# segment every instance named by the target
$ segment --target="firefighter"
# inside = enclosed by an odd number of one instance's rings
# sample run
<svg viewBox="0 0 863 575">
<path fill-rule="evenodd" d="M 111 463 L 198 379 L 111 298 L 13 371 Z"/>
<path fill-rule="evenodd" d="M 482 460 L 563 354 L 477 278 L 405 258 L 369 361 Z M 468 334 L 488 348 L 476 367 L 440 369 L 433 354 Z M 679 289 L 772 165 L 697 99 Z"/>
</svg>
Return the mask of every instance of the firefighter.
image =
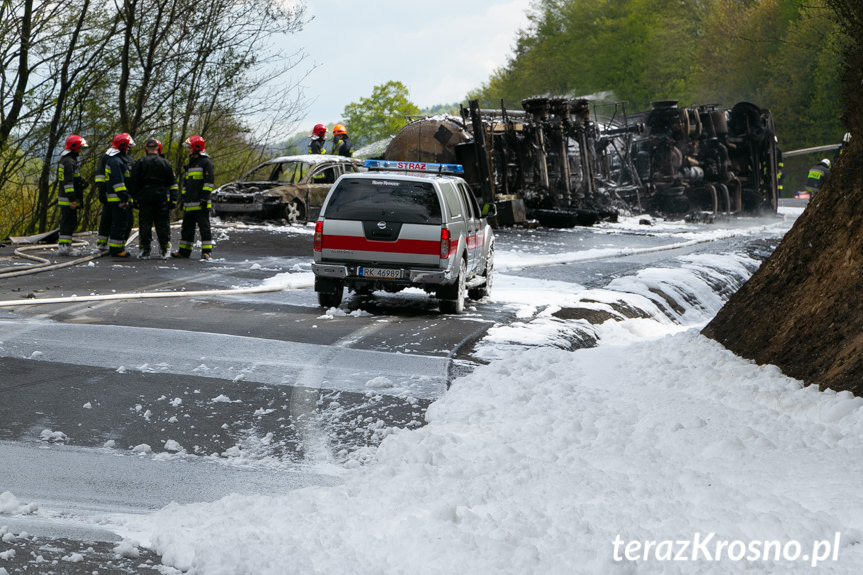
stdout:
<svg viewBox="0 0 863 575">
<path fill-rule="evenodd" d="M 805 189 L 813 196 L 822 186 L 824 181 L 829 174 L 831 168 L 831 164 L 830 160 L 825 158 L 821 160 L 818 164 L 812 167 L 809 172 L 805 185 Z"/>
<path fill-rule="evenodd" d="M 134 164 L 131 171 L 131 182 L 136 196 L 136 206 L 139 212 L 139 242 L 141 259 L 148 259 L 151 252 L 152 228 L 154 225 L 162 259 L 168 257 L 170 248 L 170 212 L 176 204 L 178 196 L 178 186 L 173 167 L 163 155 L 161 142 L 151 136 L 144 144 L 146 155 Z"/>
<path fill-rule="evenodd" d="M 209 214 L 211 207 L 210 199 L 214 183 L 214 166 L 205 150 L 205 140 L 200 136 L 191 136 L 183 144 L 189 153 L 189 159 L 185 171 L 181 202 L 183 213 L 179 250 L 170 255 L 175 258 L 190 258 L 194 244 L 196 227 L 200 230 L 202 252 L 201 260 L 210 260 L 213 246 Z"/>
<path fill-rule="evenodd" d="M 851 132 L 846 132 L 843 137 L 843 139 L 841 143 L 837 149 L 834 156 L 834 161 L 840 157 L 844 152 L 850 143 L 851 139 Z"/>
<path fill-rule="evenodd" d="M 333 139 L 332 154 L 347 157 L 352 157 L 353 153 L 352 143 L 347 133 L 344 125 L 340 124 L 336 124 L 333 129 Z"/>
<path fill-rule="evenodd" d="M 96 180 L 100 201 L 103 205 L 97 241 L 97 247 L 101 250 L 107 250 L 110 255 L 116 257 L 129 257 L 129 253 L 125 250 L 125 243 L 127 238 L 129 218 L 131 217 L 130 196 L 127 186 L 133 161 L 129 154 L 135 142 L 129 133 L 120 133 L 114 136 L 111 146 L 99 162 L 96 175 Z"/>
<path fill-rule="evenodd" d="M 325 147 L 327 128 L 322 124 L 318 124 L 314 126 L 310 140 L 308 154 L 325 154 L 326 152 Z"/>
<path fill-rule="evenodd" d="M 77 135 L 71 135 L 66 138 L 63 151 L 61 152 L 57 175 L 58 187 L 58 204 L 61 212 L 58 248 L 59 255 L 76 257 L 81 255 L 79 251 L 72 248 L 73 233 L 77 227 L 77 209 L 83 202 L 84 183 L 80 175 L 78 158 L 83 148 L 88 148 L 87 140 Z"/>
<path fill-rule="evenodd" d="M 776 168 L 777 190 L 777 197 L 782 199 L 784 188 L 784 163 L 782 151 L 779 146 L 778 138 L 774 136 L 777 163 Z"/>
</svg>

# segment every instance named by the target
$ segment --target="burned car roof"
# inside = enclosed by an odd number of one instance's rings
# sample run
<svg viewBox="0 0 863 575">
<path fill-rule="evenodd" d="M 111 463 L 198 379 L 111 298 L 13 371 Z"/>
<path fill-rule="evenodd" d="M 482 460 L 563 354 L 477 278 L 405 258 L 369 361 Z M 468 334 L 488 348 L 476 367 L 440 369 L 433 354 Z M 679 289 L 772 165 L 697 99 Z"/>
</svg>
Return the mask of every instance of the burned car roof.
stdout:
<svg viewBox="0 0 863 575">
<path fill-rule="evenodd" d="M 244 181 L 249 175 L 254 173 L 264 166 L 278 164 L 293 162 L 299 162 L 315 166 L 329 163 L 352 164 L 357 166 L 361 166 L 362 162 L 353 158 L 326 154 L 304 154 L 300 155 L 296 155 L 280 156 L 263 162 L 257 165 L 243 176 L 239 181 Z"/>
</svg>

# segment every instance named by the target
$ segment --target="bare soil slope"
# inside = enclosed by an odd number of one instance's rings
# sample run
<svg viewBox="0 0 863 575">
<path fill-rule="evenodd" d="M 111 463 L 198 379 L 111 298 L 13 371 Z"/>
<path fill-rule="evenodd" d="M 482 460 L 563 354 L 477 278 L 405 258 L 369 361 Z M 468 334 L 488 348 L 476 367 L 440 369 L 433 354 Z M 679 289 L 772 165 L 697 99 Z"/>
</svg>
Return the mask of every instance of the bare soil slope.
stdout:
<svg viewBox="0 0 863 575">
<path fill-rule="evenodd" d="M 824 389 L 847 390 L 863 396 L 863 147 L 860 133 L 838 161 L 825 184 L 771 256 L 753 276 L 727 303 L 702 333 L 720 342 L 736 354 L 763 364 L 776 364 L 785 374 Z"/>
</svg>

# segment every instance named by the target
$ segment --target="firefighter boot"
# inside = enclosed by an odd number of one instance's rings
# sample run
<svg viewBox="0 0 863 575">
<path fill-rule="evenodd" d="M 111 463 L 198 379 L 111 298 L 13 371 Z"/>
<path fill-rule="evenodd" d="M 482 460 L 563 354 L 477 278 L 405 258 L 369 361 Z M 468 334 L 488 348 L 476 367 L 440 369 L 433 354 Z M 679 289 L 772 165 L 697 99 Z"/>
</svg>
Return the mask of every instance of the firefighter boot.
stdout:
<svg viewBox="0 0 863 575">
<path fill-rule="evenodd" d="M 58 253 L 60 256 L 71 257 L 77 257 L 81 256 L 81 252 L 79 250 L 72 248 L 70 244 L 65 243 L 58 246 Z"/>
</svg>

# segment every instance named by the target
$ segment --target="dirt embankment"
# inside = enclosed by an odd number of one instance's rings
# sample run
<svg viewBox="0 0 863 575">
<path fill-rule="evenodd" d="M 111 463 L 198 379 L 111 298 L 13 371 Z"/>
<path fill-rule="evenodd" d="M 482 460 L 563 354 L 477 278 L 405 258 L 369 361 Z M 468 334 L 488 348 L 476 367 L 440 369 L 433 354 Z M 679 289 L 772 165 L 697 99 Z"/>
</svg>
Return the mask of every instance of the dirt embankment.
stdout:
<svg viewBox="0 0 863 575">
<path fill-rule="evenodd" d="M 743 287 L 732 297 L 702 333 L 720 342 L 736 354 L 763 364 L 775 364 L 787 375 L 824 389 L 847 390 L 863 396 L 863 144 L 858 136 L 838 161 L 825 184 L 771 256 Z"/>
</svg>

